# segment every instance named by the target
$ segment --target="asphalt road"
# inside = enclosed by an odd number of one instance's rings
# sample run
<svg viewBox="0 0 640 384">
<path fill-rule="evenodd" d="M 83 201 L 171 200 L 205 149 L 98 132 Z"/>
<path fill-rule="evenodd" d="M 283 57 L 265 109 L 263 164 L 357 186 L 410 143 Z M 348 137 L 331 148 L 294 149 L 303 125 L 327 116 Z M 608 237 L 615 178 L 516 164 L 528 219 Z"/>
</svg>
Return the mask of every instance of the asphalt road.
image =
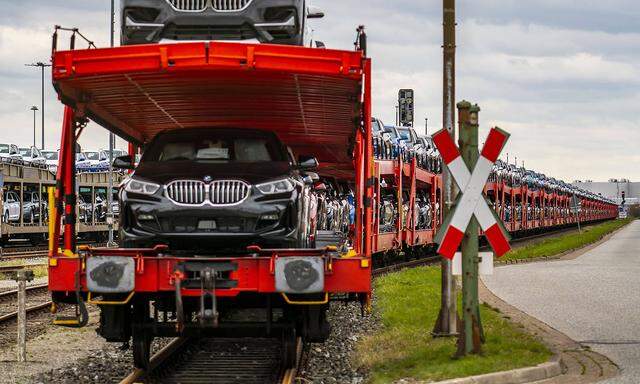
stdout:
<svg viewBox="0 0 640 384">
<path fill-rule="evenodd" d="M 569 260 L 509 265 L 496 268 L 493 275 L 483 277 L 485 284 L 492 292 L 510 304 L 564 333 L 573 339 L 608 357 L 621 368 L 622 374 L 604 383 L 640 383 L 640 220 L 636 220 L 618 232 L 607 241 L 573 260 Z"/>
</svg>

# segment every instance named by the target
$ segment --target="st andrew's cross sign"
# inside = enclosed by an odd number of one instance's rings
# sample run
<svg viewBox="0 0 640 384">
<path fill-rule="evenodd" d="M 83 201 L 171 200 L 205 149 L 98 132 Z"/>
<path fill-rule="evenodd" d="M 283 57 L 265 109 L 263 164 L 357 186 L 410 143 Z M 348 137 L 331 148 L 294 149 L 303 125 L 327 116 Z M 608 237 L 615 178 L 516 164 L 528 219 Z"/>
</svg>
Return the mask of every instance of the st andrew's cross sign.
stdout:
<svg viewBox="0 0 640 384">
<path fill-rule="evenodd" d="M 472 216 L 475 216 L 491 246 L 498 257 L 509 251 L 510 247 L 506 233 L 503 228 L 500 220 L 483 196 L 483 189 L 493 166 L 509 137 L 508 133 L 498 128 L 492 128 L 481 152 L 472 173 L 463 160 L 459 150 L 446 129 L 441 130 L 433 135 L 433 140 L 452 176 L 461 192 L 455 205 L 448 215 L 439 231 L 437 238 L 438 245 L 438 253 L 449 259 L 453 258 Z"/>
</svg>

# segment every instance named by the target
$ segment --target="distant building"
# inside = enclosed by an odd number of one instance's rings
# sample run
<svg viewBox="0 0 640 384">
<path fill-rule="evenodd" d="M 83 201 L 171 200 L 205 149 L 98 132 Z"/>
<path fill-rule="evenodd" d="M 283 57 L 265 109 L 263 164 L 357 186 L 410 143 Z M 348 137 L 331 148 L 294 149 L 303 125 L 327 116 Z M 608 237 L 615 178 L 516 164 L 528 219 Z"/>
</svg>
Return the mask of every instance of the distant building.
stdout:
<svg viewBox="0 0 640 384">
<path fill-rule="evenodd" d="M 611 179 L 606 182 L 595 182 L 591 180 L 584 180 L 586 181 L 577 180 L 572 183 L 573 185 L 591 192 L 598 194 L 615 201 L 619 204 L 622 202 L 622 196 L 624 195 L 626 205 L 631 205 L 640 204 L 640 182 L 632 182 L 627 179 Z"/>
</svg>

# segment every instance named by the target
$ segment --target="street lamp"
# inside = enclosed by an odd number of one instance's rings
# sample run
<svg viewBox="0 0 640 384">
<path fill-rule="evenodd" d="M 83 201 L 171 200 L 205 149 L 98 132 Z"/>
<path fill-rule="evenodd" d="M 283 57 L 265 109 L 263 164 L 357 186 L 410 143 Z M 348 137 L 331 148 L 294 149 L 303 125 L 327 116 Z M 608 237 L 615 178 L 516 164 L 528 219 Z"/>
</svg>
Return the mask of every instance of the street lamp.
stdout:
<svg viewBox="0 0 640 384">
<path fill-rule="evenodd" d="M 44 80 L 45 78 L 44 72 L 46 67 L 51 67 L 51 64 L 46 64 L 42 62 L 36 62 L 38 63 L 26 64 L 24 66 L 37 67 L 41 67 L 41 108 L 42 128 L 41 149 L 44 150 L 44 120 L 45 98 Z M 35 141 L 34 144 L 35 147 Z"/>
<path fill-rule="evenodd" d="M 113 160 L 113 152 L 115 144 L 115 135 L 111 132 L 109 132 L 109 141 L 108 164 L 108 173 L 109 171 L 108 180 L 107 207 L 108 233 L 108 241 L 107 246 L 115 246 L 114 238 L 113 217 L 113 209 L 112 205 L 113 195 L 113 168 L 112 164 Z M 115 0 L 110 0 L 110 46 L 114 47 L 115 29 Z"/>
<path fill-rule="evenodd" d="M 38 110 L 37 105 L 36 107 L 35 105 L 31 107 L 30 110 L 33 111 L 33 145 L 35 148 L 36 142 L 36 113 Z"/>
</svg>

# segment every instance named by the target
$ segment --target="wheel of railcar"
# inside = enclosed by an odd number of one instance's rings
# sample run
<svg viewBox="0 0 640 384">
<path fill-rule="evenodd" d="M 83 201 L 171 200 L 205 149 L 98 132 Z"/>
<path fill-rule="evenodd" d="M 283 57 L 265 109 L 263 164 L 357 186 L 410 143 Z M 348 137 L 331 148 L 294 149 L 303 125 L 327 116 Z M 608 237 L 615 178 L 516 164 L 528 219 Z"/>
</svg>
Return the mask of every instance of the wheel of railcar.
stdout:
<svg viewBox="0 0 640 384">
<path fill-rule="evenodd" d="M 283 331 L 282 340 L 282 364 L 283 368 L 292 368 L 295 366 L 297 358 L 296 343 L 297 345 L 297 336 L 295 327 L 289 327 Z"/>
<path fill-rule="evenodd" d="M 146 370 L 149 368 L 150 354 L 151 339 L 143 329 L 134 329 L 133 334 L 132 341 L 133 355 L 134 363 L 135 367 L 140 368 Z"/>
<path fill-rule="evenodd" d="M 148 370 L 150 357 L 150 350 L 151 342 L 153 338 L 149 331 L 144 328 L 145 323 L 149 322 L 149 303 L 145 300 L 144 300 L 134 303 L 133 310 L 132 346 L 133 350 L 134 365 L 138 368 Z"/>
</svg>

